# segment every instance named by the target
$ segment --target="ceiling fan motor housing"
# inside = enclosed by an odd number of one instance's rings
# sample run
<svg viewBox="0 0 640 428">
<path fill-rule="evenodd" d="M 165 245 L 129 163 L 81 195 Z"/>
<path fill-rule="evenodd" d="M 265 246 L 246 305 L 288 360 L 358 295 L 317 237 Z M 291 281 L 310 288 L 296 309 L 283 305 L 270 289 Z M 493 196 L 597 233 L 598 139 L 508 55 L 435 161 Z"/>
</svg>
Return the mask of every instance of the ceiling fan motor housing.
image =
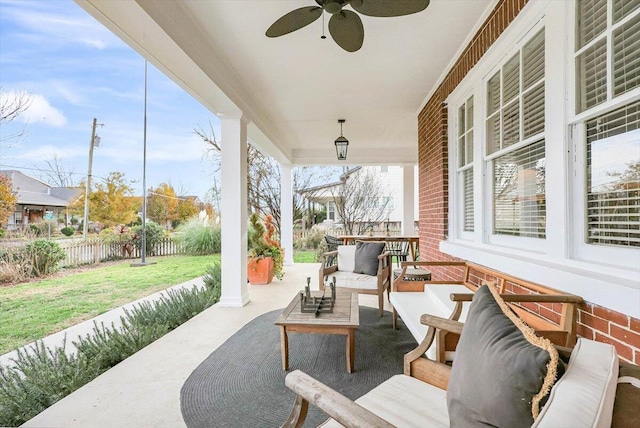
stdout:
<svg viewBox="0 0 640 428">
<path fill-rule="evenodd" d="M 327 12 L 333 15 L 334 14 L 339 13 L 346 4 L 347 3 L 346 1 L 334 0 L 325 0 L 322 5 L 322 8 Z"/>
</svg>

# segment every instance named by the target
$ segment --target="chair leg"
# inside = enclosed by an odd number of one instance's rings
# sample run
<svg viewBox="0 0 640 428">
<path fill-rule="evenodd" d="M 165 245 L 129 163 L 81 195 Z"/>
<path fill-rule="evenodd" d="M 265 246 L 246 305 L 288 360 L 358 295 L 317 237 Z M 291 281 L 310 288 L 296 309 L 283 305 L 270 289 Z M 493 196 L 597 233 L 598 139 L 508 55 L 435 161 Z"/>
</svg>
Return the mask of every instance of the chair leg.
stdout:
<svg viewBox="0 0 640 428">
<path fill-rule="evenodd" d="M 397 328 L 397 320 L 398 316 L 397 312 L 394 307 L 392 313 L 392 327 L 395 331 Z"/>
<path fill-rule="evenodd" d="M 379 308 L 379 312 L 381 317 L 383 316 L 383 312 L 384 312 L 383 308 L 384 302 L 384 291 L 382 291 L 382 292 L 378 294 Z"/>
</svg>

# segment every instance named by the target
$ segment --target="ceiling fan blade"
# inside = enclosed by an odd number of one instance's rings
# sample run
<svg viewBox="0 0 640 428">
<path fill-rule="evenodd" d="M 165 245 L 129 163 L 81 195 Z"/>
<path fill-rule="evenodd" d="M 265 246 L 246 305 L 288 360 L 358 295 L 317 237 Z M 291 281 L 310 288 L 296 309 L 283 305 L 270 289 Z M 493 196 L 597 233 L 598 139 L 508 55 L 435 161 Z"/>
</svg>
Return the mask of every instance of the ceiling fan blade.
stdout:
<svg viewBox="0 0 640 428">
<path fill-rule="evenodd" d="M 395 0 L 391 1 L 385 0 L 352 0 L 350 4 L 354 10 L 364 15 L 376 17 L 391 17 L 407 15 L 419 12 L 427 8 L 431 0 Z"/>
<path fill-rule="evenodd" d="M 332 15 L 328 25 L 329 31 L 333 39 L 340 47 L 349 52 L 354 52 L 360 49 L 362 46 L 364 38 L 364 30 L 362 22 L 359 16 L 354 12 L 347 10 L 343 10 L 340 12 Z"/>
<path fill-rule="evenodd" d="M 323 10 L 321 7 L 313 6 L 296 9 L 286 14 L 273 23 L 266 32 L 266 37 L 278 37 L 292 32 L 302 28 L 310 24 L 316 20 L 322 15 Z"/>
</svg>

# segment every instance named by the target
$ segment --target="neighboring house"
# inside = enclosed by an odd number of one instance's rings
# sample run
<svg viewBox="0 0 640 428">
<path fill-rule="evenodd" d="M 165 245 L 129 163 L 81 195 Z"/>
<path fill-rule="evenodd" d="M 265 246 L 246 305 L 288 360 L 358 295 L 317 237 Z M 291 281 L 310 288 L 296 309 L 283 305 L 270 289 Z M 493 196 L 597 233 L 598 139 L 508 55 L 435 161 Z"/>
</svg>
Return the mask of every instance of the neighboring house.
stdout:
<svg viewBox="0 0 640 428">
<path fill-rule="evenodd" d="M 313 218 L 313 213 L 326 211 L 326 220 L 340 226 L 343 222 L 336 208 L 336 201 L 337 189 L 344 181 L 362 179 L 362 177 L 375 176 L 380 181 L 380 194 L 372 195 L 371 207 L 371 215 L 366 217 L 374 219 L 381 211 L 385 212 L 380 222 L 375 222 L 374 228 L 380 230 L 388 224 L 390 229 L 394 231 L 401 230 L 403 215 L 403 174 L 402 167 L 382 165 L 383 166 L 359 166 L 348 169 L 341 175 L 337 181 L 316 186 L 298 191 L 308 201 L 307 210 L 310 214 L 309 218 Z M 414 201 L 418 198 L 418 185 L 417 168 L 414 168 L 414 179 L 416 183 L 414 194 Z M 418 220 L 418 207 L 416 203 L 414 211 L 414 219 Z"/>
<path fill-rule="evenodd" d="M 57 219 L 63 214 L 65 209 L 79 198 L 83 192 L 82 188 L 62 187 L 54 187 L 44 182 L 14 170 L 1 170 L 0 174 L 9 176 L 12 182 L 13 191 L 16 193 L 17 201 L 14 211 L 9 218 L 6 227 L 8 230 L 20 228 L 24 227 L 29 224 L 39 222 L 45 220 L 45 215 Z"/>
</svg>

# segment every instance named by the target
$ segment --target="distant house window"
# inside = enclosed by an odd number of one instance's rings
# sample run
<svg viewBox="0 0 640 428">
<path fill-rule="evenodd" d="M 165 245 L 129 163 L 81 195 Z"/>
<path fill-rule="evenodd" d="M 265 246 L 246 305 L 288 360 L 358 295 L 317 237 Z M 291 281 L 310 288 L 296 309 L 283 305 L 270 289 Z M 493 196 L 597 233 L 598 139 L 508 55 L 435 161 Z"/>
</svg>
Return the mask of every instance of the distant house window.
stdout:
<svg viewBox="0 0 640 428">
<path fill-rule="evenodd" d="M 394 198 L 392 197 L 383 197 L 382 200 L 382 207 L 388 209 L 393 209 L 394 207 Z"/>
<path fill-rule="evenodd" d="M 335 202 L 332 201 L 328 203 L 327 208 L 327 219 L 334 221 L 336 220 L 336 213 Z"/>
<path fill-rule="evenodd" d="M 387 173 L 388 171 L 388 166 L 384 165 L 380 167 L 381 169 L 381 173 Z"/>
</svg>

